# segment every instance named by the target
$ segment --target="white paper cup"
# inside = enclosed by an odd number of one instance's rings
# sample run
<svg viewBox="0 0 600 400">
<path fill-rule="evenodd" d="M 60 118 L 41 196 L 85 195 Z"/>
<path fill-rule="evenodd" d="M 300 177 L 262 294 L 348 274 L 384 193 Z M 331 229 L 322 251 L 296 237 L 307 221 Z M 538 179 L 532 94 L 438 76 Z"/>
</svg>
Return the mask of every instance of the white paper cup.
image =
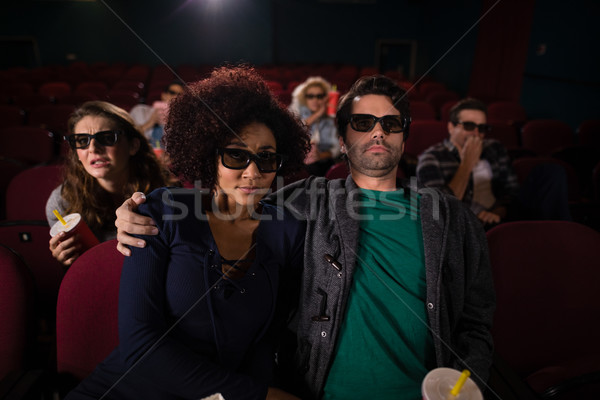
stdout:
<svg viewBox="0 0 600 400">
<path fill-rule="evenodd" d="M 457 382 L 461 375 L 460 371 L 449 368 L 436 368 L 428 373 L 425 377 L 422 384 L 422 392 L 423 400 L 484 400 L 481 392 L 476 384 L 471 378 L 467 378 L 458 395 L 453 397 L 451 390 Z"/>
<path fill-rule="evenodd" d="M 74 234 L 79 234 L 79 242 L 81 243 L 83 252 L 96 245 L 99 244 L 99 241 L 87 225 L 79 213 L 74 213 L 63 217 L 67 225 L 63 225 L 62 222 L 58 221 L 50 228 L 50 235 L 53 237 L 62 232 Z"/>
</svg>

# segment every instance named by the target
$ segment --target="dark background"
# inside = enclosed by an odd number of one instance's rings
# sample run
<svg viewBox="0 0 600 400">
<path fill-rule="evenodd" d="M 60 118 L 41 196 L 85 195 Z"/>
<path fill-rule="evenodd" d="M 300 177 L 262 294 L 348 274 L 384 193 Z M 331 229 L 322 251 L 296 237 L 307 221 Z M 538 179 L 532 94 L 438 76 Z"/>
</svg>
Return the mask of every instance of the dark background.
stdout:
<svg viewBox="0 0 600 400">
<path fill-rule="evenodd" d="M 562 119 L 574 128 L 584 119 L 600 118 L 600 55 L 600 4 L 591 0 L 566 2 L 557 0 L 505 0 L 497 1 L 481 0 L 444 1 L 438 0 L 189 0 L 139 1 L 114 0 L 94 1 L 50 0 L 3 0 L 0 4 L 0 67 L 65 65 L 72 61 L 142 63 L 151 65 L 212 64 L 245 61 L 258 65 L 297 63 L 335 63 L 365 66 L 402 67 L 405 73 L 409 73 L 407 46 L 391 47 L 382 53 L 377 50 L 380 41 L 416 43 L 416 78 L 426 74 L 463 96 L 472 93 L 520 101 L 527 111 L 529 119 L 542 118 Z M 538 54 L 540 45 L 545 45 L 545 53 Z M 478 19 L 491 8 L 479 24 Z"/>
</svg>

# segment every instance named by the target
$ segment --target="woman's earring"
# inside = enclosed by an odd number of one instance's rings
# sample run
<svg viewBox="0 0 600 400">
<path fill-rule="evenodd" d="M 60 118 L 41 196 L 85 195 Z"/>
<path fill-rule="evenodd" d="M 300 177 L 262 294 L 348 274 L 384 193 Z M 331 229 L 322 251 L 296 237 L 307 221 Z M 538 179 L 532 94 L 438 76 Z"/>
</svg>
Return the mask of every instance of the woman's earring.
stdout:
<svg viewBox="0 0 600 400">
<path fill-rule="evenodd" d="M 341 147 L 341 153 L 345 153 L 346 151 L 345 147 L 343 144 Z"/>
</svg>

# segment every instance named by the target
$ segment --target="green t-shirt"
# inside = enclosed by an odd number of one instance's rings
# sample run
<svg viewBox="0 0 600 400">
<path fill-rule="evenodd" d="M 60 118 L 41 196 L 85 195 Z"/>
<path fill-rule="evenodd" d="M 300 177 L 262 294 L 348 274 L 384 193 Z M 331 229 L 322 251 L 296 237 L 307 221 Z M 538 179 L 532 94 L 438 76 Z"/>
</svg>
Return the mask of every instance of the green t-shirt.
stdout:
<svg viewBox="0 0 600 400">
<path fill-rule="evenodd" d="M 403 191 L 384 192 L 361 190 L 360 231 L 356 265 L 344 320 L 341 327 L 334 360 L 326 382 L 324 399 L 421 399 L 421 383 L 426 374 L 435 365 L 433 341 L 429 330 L 425 303 L 426 285 L 421 224 L 417 197 L 405 198 Z"/>
</svg>

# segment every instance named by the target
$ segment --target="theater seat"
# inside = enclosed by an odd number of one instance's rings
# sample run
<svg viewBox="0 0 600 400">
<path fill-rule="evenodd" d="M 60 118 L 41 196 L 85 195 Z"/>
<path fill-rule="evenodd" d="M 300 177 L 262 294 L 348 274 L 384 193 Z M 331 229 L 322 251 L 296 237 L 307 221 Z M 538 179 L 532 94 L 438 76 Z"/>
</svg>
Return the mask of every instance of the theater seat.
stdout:
<svg viewBox="0 0 600 400">
<path fill-rule="evenodd" d="M 34 295 L 33 290 L 33 277 L 21 257 L 5 246 L 0 245 L 0 382 L 10 372 L 25 369 L 27 339 L 31 328 Z"/>
<path fill-rule="evenodd" d="M 491 121 L 501 122 L 518 127 L 523 125 L 526 122 L 527 118 L 525 110 L 519 103 L 508 101 L 497 101 L 489 104 L 488 109 L 488 119 Z"/>
<path fill-rule="evenodd" d="M 459 100 L 459 96 L 457 93 L 450 91 L 446 90 L 444 91 L 435 91 L 431 93 L 426 96 L 425 101 L 431 105 L 435 111 L 437 116 L 441 119 L 442 113 L 441 109 L 443 105 L 447 103 L 452 101 L 456 102 Z"/>
<path fill-rule="evenodd" d="M 574 135 L 572 129 L 564 122 L 557 120 L 533 120 L 526 123 L 522 128 L 521 135 L 522 147 L 533 151 L 541 156 L 547 156 L 555 152 L 574 144 Z"/>
<path fill-rule="evenodd" d="M 419 86 L 419 94 L 425 98 L 432 93 L 433 93 L 437 91 L 443 91 L 447 90 L 446 85 L 440 82 L 428 81 L 430 82 L 422 82 Z"/>
<path fill-rule="evenodd" d="M 544 164 L 557 164 L 564 168 L 568 187 L 568 191 L 569 201 L 576 202 L 580 200 L 580 186 L 576 172 L 571 165 L 561 160 L 549 157 L 522 157 L 513 161 L 512 164 L 514 170 L 516 174 L 520 185 L 524 184 L 527 178 L 533 169 Z"/>
<path fill-rule="evenodd" d="M 428 103 L 424 101 L 410 101 L 410 113 L 412 121 L 421 120 L 436 120 L 436 113 L 433 107 Z"/>
<path fill-rule="evenodd" d="M 0 129 L 0 157 L 17 161 L 26 165 L 32 165 L 52 162 L 54 158 L 54 154 L 55 134 L 43 128 L 28 126 L 18 126 L 8 128 Z"/>
<path fill-rule="evenodd" d="M 124 257 L 116 249 L 116 240 L 111 240 L 100 244 L 87 251 L 74 262 L 66 274 L 61 285 L 58 298 L 56 323 L 57 333 L 57 369 L 59 373 L 69 375 L 79 380 L 89 375 L 93 370 L 118 344 L 118 297 L 120 276 Z"/>
<path fill-rule="evenodd" d="M 63 104 L 58 104 L 54 105 L 46 105 L 37 107 L 31 110 L 28 123 L 31 126 L 40 127 L 53 132 L 59 136 L 66 134 L 67 130 L 67 123 L 71 115 L 75 110 L 73 105 Z"/>
<path fill-rule="evenodd" d="M 20 254 L 33 274 L 35 282 L 36 294 L 39 301 L 40 314 L 43 319 L 54 319 L 56 300 L 60 283 L 64 274 L 64 267 L 52 257 L 48 243 L 50 239 L 49 228 L 46 221 L 2 221 L 0 225 L 0 242 Z"/>
<path fill-rule="evenodd" d="M 577 130 L 579 144 L 584 146 L 588 146 L 596 149 L 600 149 L 600 119 L 598 120 L 586 120 L 582 122 L 579 126 Z"/>
<path fill-rule="evenodd" d="M 348 176 L 350 172 L 348 168 L 346 160 L 341 162 L 337 163 L 331 167 L 330 168 L 325 175 L 325 178 L 330 179 L 337 179 L 341 178 L 344 179 Z"/>
<path fill-rule="evenodd" d="M 600 245 L 600 233 L 588 227 L 573 222 L 557 221 L 524 221 L 501 224 L 487 232 L 487 237 L 497 299 L 497 304 L 492 331 L 496 352 L 538 395 L 553 392 L 562 395 L 548 398 L 564 399 L 579 398 L 596 398 L 600 388 L 600 318 L 600 304 L 598 252 Z"/>
<path fill-rule="evenodd" d="M 0 128 L 4 128 L 12 126 L 18 126 L 23 125 L 25 113 L 24 110 L 16 106 L 10 105 L 0 105 Z"/>
<path fill-rule="evenodd" d="M 45 209 L 46 203 L 52 191 L 61 183 L 62 173 L 61 167 L 57 165 L 50 165 L 31 168 L 20 173 L 11 180 L 6 192 L 6 218 L 10 220 L 37 220 L 46 221 Z"/>
<path fill-rule="evenodd" d="M 60 98 L 64 96 L 69 95 L 72 91 L 71 85 L 67 82 L 59 81 L 55 81 L 53 82 L 47 82 L 42 84 L 38 89 L 38 93 L 53 98 Z"/>
<path fill-rule="evenodd" d="M 82 82 L 76 87 L 75 92 L 80 93 L 92 94 L 100 98 L 104 98 L 108 92 L 108 87 L 105 82 L 95 81 L 85 81 L 87 82 Z"/>
<path fill-rule="evenodd" d="M 448 137 L 448 131 L 446 123 L 439 121 L 413 121 L 410 126 L 410 134 L 406 141 L 405 147 L 404 151 L 406 155 L 417 157 L 426 149 L 433 145 L 441 142 Z"/>
</svg>

